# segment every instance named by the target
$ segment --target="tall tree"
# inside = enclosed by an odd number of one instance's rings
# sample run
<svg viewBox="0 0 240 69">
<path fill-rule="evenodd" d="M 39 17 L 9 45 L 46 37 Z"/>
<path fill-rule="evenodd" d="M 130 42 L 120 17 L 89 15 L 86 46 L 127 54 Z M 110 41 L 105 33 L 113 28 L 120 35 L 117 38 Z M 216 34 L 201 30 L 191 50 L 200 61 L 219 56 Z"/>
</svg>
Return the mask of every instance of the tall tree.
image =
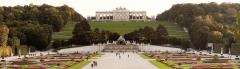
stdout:
<svg viewBox="0 0 240 69">
<path fill-rule="evenodd" d="M 158 38 L 163 37 L 168 37 L 168 35 L 167 28 L 160 24 L 159 24 L 157 28 L 156 27 L 156 31 Z"/>
<path fill-rule="evenodd" d="M 240 12 L 239 12 L 236 19 L 236 23 L 234 25 L 234 38 L 236 42 L 240 43 Z"/>
<path fill-rule="evenodd" d="M 4 19 L 4 16 L 0 13 L 0 22 L 1 24 Z"/>
<path fill-rule="evenodd" d="M 0 37 L 0 46 L 6 47 L 7 45 L 8 36 L 9 30 L 7 26 L 5 25 L 0 25 L 0 34 L 1 32 Z"/>
<path fill-rule="evenodd" d="M 208 33 L 208 41 L 212 43 L 222 43 L 222 39 L 223 35 L 221 32 L 217 31 L 210 31 L 212 32 Z"/>
<path fill-rule="evenodd" d="M 144 36 L 146 39 L 147 40 L 151 41 L 150 42 L 151 45 L 152 39 L 156 39 L 157 37 L 157 32 L 151 27 L 146 26 L 145 28 L 144 26 Z"/>
</svg>

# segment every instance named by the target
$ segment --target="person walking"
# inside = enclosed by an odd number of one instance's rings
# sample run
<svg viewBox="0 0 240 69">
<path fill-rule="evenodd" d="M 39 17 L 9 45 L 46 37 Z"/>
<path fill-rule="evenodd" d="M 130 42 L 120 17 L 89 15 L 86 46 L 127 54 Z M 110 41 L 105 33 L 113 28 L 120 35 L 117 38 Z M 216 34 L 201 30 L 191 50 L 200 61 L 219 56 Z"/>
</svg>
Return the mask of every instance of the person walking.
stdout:
<svg viewBox="0 0 240 69">
<path fill-rule="evenodd" d="M 129 59 L 129 55 L 128 53 L 128 57 Z"/>
<path fill-rule="evenodd" d="M 97 66 L 95 65 L 96 63 L 94 60 L 93 62 L 93 66 Z"/>
<path fill-rule="evenodd" d="M 93 68 L 93 64 L 91 64 L 92 69 Z"/>
<path fill-rule="evenodd" d="M 121 56 L 119 56 L 119 59 L 121 59 Z"/>
<path fill-rule="evenodd" d="M 97 66 L 97 62 L 95 60 L 95 66 Z"/>
</svg>

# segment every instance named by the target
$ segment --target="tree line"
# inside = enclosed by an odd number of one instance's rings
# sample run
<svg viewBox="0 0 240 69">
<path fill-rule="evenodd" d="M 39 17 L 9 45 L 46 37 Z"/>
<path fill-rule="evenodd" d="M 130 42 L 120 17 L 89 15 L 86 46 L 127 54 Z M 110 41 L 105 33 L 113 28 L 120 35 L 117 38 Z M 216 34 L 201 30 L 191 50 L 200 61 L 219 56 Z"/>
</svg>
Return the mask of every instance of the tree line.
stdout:
<svg viewBox="0 0 240 69">
<path fill-rule="evenodd" d="M 240 4 L 236 3 L 225 3 L 217 4 L 216 2 L 212 2 L 208 3 L 194 4 L 190 3 L 178 4 L 173 5 L 170 9 L 165 11 L 162 13 L 157 15 L 156 20 L 159 21 L 171 21 L 175 23 L 177 23 L 178 26 L 187 28 L 189 32 L 190 39 L 193 45 L 198 49 L 206 49 L 206 44 L 209 43 L 225 43 L 228 49 L 229 48 L 230 48 L 232 43 L 237 43 L 235 42 L 240 40 L 235 38 L 240 38 L 236 36 L 237 32 L 235 31 L 239 31 L 239 28 L 236 27 L 238 22 L 236 18 L 240 15 L 236 12 L 240 11 Z"/>
<path fill-rule="evenodd" d="M 87 20 L 83 20 L 81 21 L 75 25 L 73 32 L 72 30 L 73 35 L 72 38 L 69 39 L 66 44 L 69 45 L 73 44 L 76 45 L 88 45 L 100 43 L 107 43 L 108 39 L 110 41 L 114 41 L 118 39 L 120 36 L 120 34 L 106 30 L 99 30 L 99 28 L 95 27 L 97 28 L 91 29 L 91 28 Z M 58 47 L 63 45 L 62 43 L 65 41 L 61 42 L 59 41 L 61 40 L 56 40 L 58 41 L 54 42 L 54 48 L 60 48 Z"/>
<path fill-rule="evenodd" d="M 172 37 L 168 36 L 168 33 L 167 28 L 160 24 L 159 25 L 156 29 L 156 31 L 154 28 L 146 26 L 144 28 L 140 28 L 124 35 L 123 37 L 127 40 L 130 40 L 131 42 L 136 41 L 136 43 L 149 43 L 153 45 L 159 45 L 168 44 L 172 44 L 174 46 L 182 45 L 185 47 L 181 47 L 185 49 L 189 47 L 189 45 L 190 45 L 188 40 L 178 39 L 180 38 Z"/>
<path fill-rule="evenodd" d="M 78 13 L 72 8 L 66 5 L 55 7 L 51 5 L 46 4 L 38 5 L 29 4 L 29 5 L 20 6 L 20 5 L 5 7 L 7 6 L 1 6 L 0 9 L 0 25 L 6 25 L 10 30 L 8 36 L 8 45 L 13 45 L 13 37 L 18 37 L 20 40 L 20 44 L 22 45 L 35 46 L 38 50 L 42 50 L 44 49 L 50 44 L 52 36 L 51 38 L 51 36 L 53 32 L 57 32 L 61 30 L 68 22 L 73 21 L 81 21 L 86 20 L 82 15 Z"/>
</svg>

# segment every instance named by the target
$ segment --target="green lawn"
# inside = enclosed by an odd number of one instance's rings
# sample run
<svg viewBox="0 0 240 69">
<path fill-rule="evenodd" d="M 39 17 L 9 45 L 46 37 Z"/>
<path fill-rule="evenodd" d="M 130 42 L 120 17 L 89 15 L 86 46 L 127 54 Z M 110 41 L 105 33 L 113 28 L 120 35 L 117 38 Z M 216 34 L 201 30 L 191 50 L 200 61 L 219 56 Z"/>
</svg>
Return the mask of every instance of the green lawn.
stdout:
<svg viewBox="0 0 240 69">
<path fill-rule="evenodd" d="M 166 27 L 169 34 L 169 36 L 173 36 L 178 38 L 189 39 L 189 36 L 187 32 L 185 32 L 178 27 L 176 26 L 178 25 L 169 22 L 165 22 L 161 21 L 162 22 L 158 21 L 160 22 L 93 22 L 89 23 L 91 27 L 92 30 L 95 30 L 93 29 L 97 27 L 101 30 L 108 30 L 114 32 L 116 32 L 122 35 L 126 34 L 127 33 L 131 32 L 140 28 L 142 28 L 146 26 L 152 27 L 152 28 L 156 29 L 159 24 L 161 24 Z"/>
<path fill-rule="evenodd" d="M 103 55 L 100 54 L 95 56 L 94 56 L 90 59 L 97 59 L 101 57 Z"/>
<path fill-rule="evenodd" d="M 154 60 L 150 60 L 148 61 L 157 67 L 161 69 L 174 69 L 158 61 Z"/>
<path fill-rule="evenodd" d="M 73 66 L 68 68 L 69 69 L 79 69 L 83 67 L 93 61 L 87 60 L 84 61 L 79 63 Z"/>
<path fill-rule="evenodd" d="M 178 25 L 168 22 L 159 21 L 157 22 L 91 22 L 89 23 L 91 27 L 92 30 L 97 27 L 101 30 L 108 30 L 114 32 L 116 32 L 122 35 L 127 34 L 125 33 L 129 33 L 140 28 L 142 28 L 146 26 L 152 27 L 152 28 L 156 29 L 159 24 L 161 24 L 166 27 L 168 32 L 169 36 L 174 37 L 185 39 L 189 39 L 189 36 L 187 32 L 185 32 L 178 27 L 176 26 Z M 72 37 L 72 31 L 77 22 L 74 22 L 66 24 L 66 26 L 59 32 L 54 32 L 52 36 L 52 40 L 57 40 L 61 39 L 66 40 Z"/>
<path fill-rule="evenodd" d="M 154 59 L 156 58 L 151 58 L 143 54 L 139 53 L 140 56 L 145 59 Z"/>
<path fill-rule="evenodd" d="M 78 22 L 74 22 L 66 24 L 64 28 L 59 32 L 54 32 L 52 35 L 52 40 L 66 40 L 72 37 L 73 33 L 72 35 L 72 32 L 74 28 L 77 23 Z"/>
</svg>

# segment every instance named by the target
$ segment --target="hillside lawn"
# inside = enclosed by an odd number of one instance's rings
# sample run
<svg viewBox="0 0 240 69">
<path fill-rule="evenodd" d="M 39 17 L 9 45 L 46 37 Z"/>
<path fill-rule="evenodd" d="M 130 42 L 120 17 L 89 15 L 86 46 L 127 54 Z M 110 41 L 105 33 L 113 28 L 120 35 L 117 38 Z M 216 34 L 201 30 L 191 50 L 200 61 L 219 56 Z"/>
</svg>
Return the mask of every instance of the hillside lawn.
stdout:
<svg viewBox="0 0 240 69">
<path fill-rule="evenodd" d="M 52 40 L 66 40 L 70 39 L 73 35 L 72 32 L 74 28 L 77 23 L 78 22 L 73 22 L 66 24 L 64 28 L 60 30 L 62 31 L 58 32 L 54 32 L 52 35 Z"/>
<path fill-rule="evenodd" d="M 91 22 L 89 23 L 92 29 L 95 30 L 93 29 L 97 27 L 101 30 L 108 30 L 114 32 L 116 32 L 123 36 L 125 34 L 131 32 L 140 28 L 144 28 L 146 26 L 152 27 L 152 28 L 156 29 L 159 24 L 161 24 L 165 26 L 166 27 L 169 34 L 169 36 L 173 36 L 178 38 L 189 39 L 189 36 L 187 32 L 183 32 L 185 31 L 183 30 L 179 27 L 177 27 L 177 25 L 173 23 L 161 21 L 156 21 L 158 22 Z"/>
<path fill-rule="evenodd" d="M 152 28 L 156 29 L 159 24 L 161 24 L 166 27 L 169 34 L 169 36 L 174 37 L 185 39 L 189 40 L 189 36 L 188 33 L 183 31 L 183 30 L 179 28 L 181 27 L 177 27 L 177 25 L 173 23 L 161 21 L 157 21 L 159 22 L 91 22 L 89 23 L 91 27 L 92 30 L 97 27 L 101 30 L 108 30 L 114 32 L 116 32 L 123 36 L 125 34 L 131 32 L 140 28 L 144 28 L 146 26 L 152 27 Z M 74 22 L 66 24 L 66 26 L 59 32 L 55 32 L 53 33 L 52 38 L 53 40 L 57 40 L 61 39 L 62 40 L 66 40 L 72 37 L 72 29 L 73 31 L 75 24 L 78 22 Z"/>
</svg>

